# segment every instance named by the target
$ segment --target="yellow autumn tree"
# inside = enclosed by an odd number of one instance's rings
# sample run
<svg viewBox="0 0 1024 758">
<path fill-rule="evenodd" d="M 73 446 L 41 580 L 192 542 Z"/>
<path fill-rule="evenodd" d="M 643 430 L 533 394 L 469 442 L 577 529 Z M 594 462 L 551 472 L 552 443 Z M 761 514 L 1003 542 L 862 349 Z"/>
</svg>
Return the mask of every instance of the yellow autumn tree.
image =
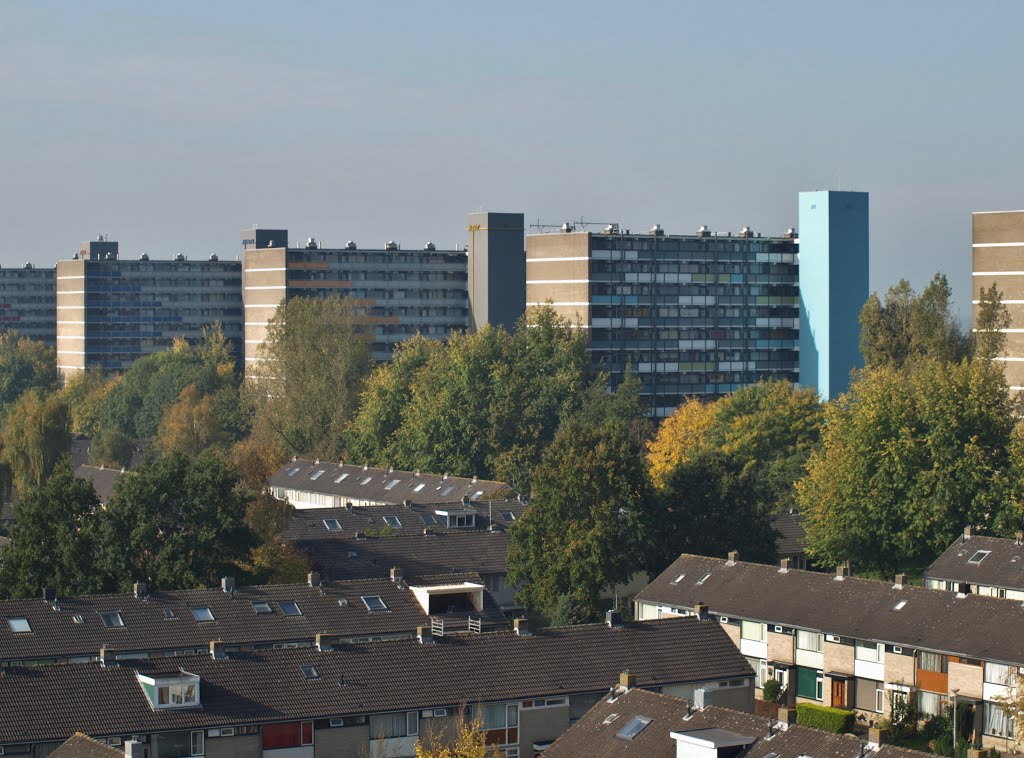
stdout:
<svg viewBox="0 0 1024 758">
<path fill-rule="evenodd" d="M 436 733 L 432 733 L 422 736 L 416 748 L 416 758 L 493 758 L 499 754 L 495 748 L 486 744 L 482 720 L 479 716 L 469 721 L 463 715 L 455 727 Z"/>
<path fill-rule="evenodd" d="M 219 445 L 227 443 L 227 437 L 220 423 L 214 407 L 214 399 L 212 395 L 201 393 L 196 384 L 191 384 L 181 392 L 176 402 L 167 409 L 160 424 L 157 437 L 158 447 L 165 452 L 185 452 L 202 450 L 212 445 Z"/>
<path fill-rule="evenodd" d="M 669 473 L 680 464 L 689 460 L 700 445 L 715 419 L 715 409 L 713 404 L 704 403 L 699 400 L 691 398 L 681 405 L 672 416 L 666 418 L 659 428 L 655 438 L 647 443 L 647 461 L 650 475 L 655 487 L 663 487 Z"/>
</svg>

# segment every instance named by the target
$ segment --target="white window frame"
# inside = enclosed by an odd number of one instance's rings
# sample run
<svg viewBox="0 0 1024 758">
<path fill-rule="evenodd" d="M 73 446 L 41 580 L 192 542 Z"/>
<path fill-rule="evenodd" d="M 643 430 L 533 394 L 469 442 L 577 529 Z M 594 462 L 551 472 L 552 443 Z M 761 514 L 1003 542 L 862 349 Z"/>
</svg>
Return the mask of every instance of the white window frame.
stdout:
<svg viewBox="0 0 1024 758">
<path fill-rule="evenodd" d="M 797 650 L 803 650 L 807 652 L 822 653 L 824 646 L 824 636 L 820 633 L 807 630 L 797 629 L 795 635 L 795 646 Z M 801 635 L 811 635 L 815 639 L 816 647 L 805 647 L 801 645 Z"/>
<path fill-rule="evenodd" d="M 760 622 L 741 620 L 741 639 L 750 641 L 765 642 L 767 633 L 765 624 Z M 752 628 L 756 626 L 758 636 L 754 637 L 748 636 L 748 629 Z"/>
</svg>

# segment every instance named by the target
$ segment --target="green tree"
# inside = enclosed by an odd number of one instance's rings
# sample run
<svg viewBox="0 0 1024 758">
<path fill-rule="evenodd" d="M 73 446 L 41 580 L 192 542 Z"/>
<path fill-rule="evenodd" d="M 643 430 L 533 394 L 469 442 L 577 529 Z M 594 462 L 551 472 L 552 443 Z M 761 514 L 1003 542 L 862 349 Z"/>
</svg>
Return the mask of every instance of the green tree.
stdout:
<svg viewBox="0 0 1024 758">
<path fill-rule="evenodd" d="M 60 393 L 64 398 L 71 415 L 71 431 L 92 438 L 100 433 L 101 425 L 100 421 L 107 396 L 118 380 L 106 380 L 101 369 L 96 367 L 75 374 L 66 380 Z"/>
<path fill-rule="evenodd" d="M 91 570 L 92 547 L 89 524 L 98 505 L 97 497 L 90 483 L 75 476 L 68 458 L 64 458 L 55 467 L 52 474 L 41 487 L 30 487 L 24 490 L 16 506 L 16 519 L 10 534 L 11 542 L 0 550 L 0 586 L 5 597 L 38 597 L 42 588 L 53 587 L 63 597 L 97 590 L 95 575 Z"/>
<path fill-rule="evenodd" d="M 937 273 L 919 296 L 905 279 L 888 290 L 883 304 L 875 293 L 870 296 L 860 312 L 860 349 L 867 366 L 887 366 L 902 368 L 912 361 L 924 357 L 950 362 L 957 362 L 969 354 L 970 341 L 960 328 L 951 308 L 952 292 L 945 275 Z"/>
<path fill-rule="evenodd" d="M 211 448 L 193 457 L 173 453 L 143 464 L 130 475 L 120 477 L 97 528 L 97 563 L 105 578 L 106 589 L 127 591 L 135 580 L 146 580 L 154 588 L 175 589 L 211 586 L 245 560 L 256 539 L 245 521 L 247 502 L 236 486 L 237 477 L 222 456 Z"/>
<path fill-rule="evenodd" d="M 105 466 L 114 468 L 130 466 L 134 457 L 135 443 L 116 428 L 101 428 L 99 432 L 91 439 L 89 449 L 89 462 L 96 466 Z"/>
<path fill-rule="evenodd" d="M 964 361 L 952 364 L 924 358 L 910 372 L 883 365 L 861 371 L 848 392 L 827 408 L 822 449 L 811 456 L 806 477 L 798 483 L 798 501 L 805 515 L 809 554 L 823 563 L 837 564 L 850 559 L 856 565 L 891 572 L 905 562 L 928 561 L 947 547 L 966 525 L 989 525 L 1001 509 L 1012 421 L 1007 390 L 1000 368 L 987 361 Z"/>
<path fill-rule="evenodd" d="M 973 336 L 972 354 L 976 357 L 989 360 L 1005 354 L 1006 330 L 1011 324 L 1009 312 L 1003 303 L 1001 294 L 994 283 L 989 289 L 981 288 L 975 329 Z"/>
<path fill-rule="evenodd" d="M 508 559 L 509 582 L 521 586 L 516 599 L 551 616 L 562 596 L 569 595 L 586 616 L 598 615 L 600 594 L 615 584 L 628 581 L 634 573 L 644 568 L 656 515 L 643 458 L 643 438 L 629 422 L 612 418 L 599 426 L 572 419 L 559 430 L 534 473 L 533 502 L 511 531 L 511 544 Z"/>
<path fill-rule="evenodd" d="M 19 336 L 15 333 L 5 332 L 0 334 L 0 408 L 15 401 L 28 389 L 50 390 L 57 382 L 56 355 L 54 350 L 46 347 L 43 343 Z"/>
<path fill-rule="evenodd" d="M 68 452 L 70 441 L 69 431 L 70 421 L 69 412 L 64 398 L 58 394 L 44 394 L 43 390 L 33 389 L 24 393 L 10 407 L 0 433 L 0 460 L 9 470 L 13 483 L 20 489 L 40 486 L 50 474 L 60 457 Z"/>
<path fill-rule="evenodd" d="M 565 594 L 558 597 L 552 610 L 550 625 L 555 627 L 585 624 L 596 622 L 598 618 L 580 605 L 576 599 L 570 594 Z"/>
<path fill-rule="evenodd" d="M 290 453 L 313 454 L 323 458 L 338 459 L 343 449 L 345 429 L 355 414 L 364 382 L 372 367 L 369 345 L 371 338 L 368 322 L 356 310 L 350 299 L 335 297 L 320 298 L 296 298 L 282 303 L 267 327 L 267 336 L 259 351 L 259 358 L 247 373 L 246 396 L 254 410 L 254 426 L 261 433 L 275 436 Z"/>
</svg>

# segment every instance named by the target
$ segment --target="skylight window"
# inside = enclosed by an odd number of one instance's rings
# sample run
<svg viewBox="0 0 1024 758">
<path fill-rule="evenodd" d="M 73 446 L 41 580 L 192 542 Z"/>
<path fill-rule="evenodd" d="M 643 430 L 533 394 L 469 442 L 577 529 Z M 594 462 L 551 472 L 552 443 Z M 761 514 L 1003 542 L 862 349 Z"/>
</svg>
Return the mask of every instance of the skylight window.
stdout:
<svg viewBox="0 0 1024 758">
<path fill-rule="evenodd" d="M 291 477 L 295 476 L 300 470 L 300 468 L 293 468 L 288 472 L 288 476 Z"/>
<path fill-rule="evenodd" d="M 123 619 L 120 612 L 101 612 L 100 615 L 103 625 L 108 628 L 119 627 L 125 626 Z"/>
<path fill-rule="evenodd" d="M 368 485 L 367 484 L 372 480 L 372 476 L 367 476 L 360 480 L 359 484 L 362 486 Z"/>
<path fill-rule="evenodd" d="M 253 601 L 252 604 L 253 609 L 256 614 L 269 614 L 273 612 L 271 607 L 269 603 L 265 601 Z"/>
<path fill-rule="evenodd" d="M 314 666 L 309 665 L 301 666 L 301 671 L 303 675 L 306 680 L 319 679 L 319 674 L 317 670 Z"/>
<path fill-rule="evenodd" d="M 443 489 L 440 493 L 442 497 L 447 496 L 451 494 L 456 487 L 453 485 L 449 485 Z"/>
<path fill-rule="evenodd" d="M 212 611 L 209 607 L 193 607 L 191 610 L 192 615 L 197 622 L 208 622 L 215 621 L 215 617 Z"/>
<path fill-rule="evenodd" d="M 310 480 L 315 480 L 317 479 L 325 473 L 325 470 L 321 469 L 315 472 L 310 476 Z"/>
<path fill-rule="evenodd" d="M 174 610 L 166 607 L 163 611 L 163 616 L 165 620 L 172 620 L 176 618 L 176 614 Z"/>
<path fill-rule="evenodd" d="M 474 501 L 478 500 L 484 493 L 484 491 L 476 491 L 471 497 L 470 499 Z"/>
<path fill-rule="evenodd" d="M 400 479 L 393 479 L 388 482 L 385 486 L 385 490 L 389 490 L 389 491 L 393 489 L 400 483 Z"/>
<path fill-rule="evenodd" d="M 417 484 L 416 485 L 413 489 L 414 492 L 418 492 L 422 490 L 425 486 L 425 483 L 422 482 Z"/>
<path fill-rule="evenodd" d="M 516 516 L 513 512 L 508 510 L 501 511 L 502 519 L 508 522 L 512 522 L 516 520 Z"/>
<path fill-rule="evenodd" d="M 397 528 L 402 526 L 401 522 L 397 516 L 390 515 L 386 515 L 382 517 L 384 521 L 388 526 Z"/>
<path fill-rule="evenodd" d="M 984 550 L 978 550 L 968 561 L 968 563 L 977 565 L 981 563 L 990 553 L 992 551 Z"/>
<path fill-rule="evenodd" d="M 73 623 L 80 624 L 84 623 L 84 616 L 80 613 L 75 613 L 72 618 Z"/>
<path fill-rule="evenodd" d="M 652 719 L 644 716 L 637 716 L 632 719 L 618 732 L 616 736 L 628 740 L 632 740 L 638 735 L 651 723 Z"/>
<path fill-rule="evenodd" d="M 27 618 L 21 617 L 7 619 L 8 624 L 12 633 L 19 634 L 32 632 L 31 625 Z"/>
<path fill-rule="evenodd" d="M 421 514 L 420 517 L 424 525 L 434 525 L 438 523 L 437 518 L 432 514 Z"/>
<path fill-rule="evenodd" d="M 706 573 L 701 579 L 695 583 L 699 585 L 704 583 L 711 575 L 710 573 Z"/>
<path fill-rule="evenodd" d="M 288 617 L 300 616 L 303 614 L 295 601 L 282 601 L 280 604 L 283 614 Z"/>
<path fill-rule="evenodd" d="M 387 606 L 380 596 L 362 596 L 361 599 L 369 611 L 381 611 L 388 610 Z"/>
<path fill-rule="evenodd" d="M 335 518 L 331 518 L 327 519 L 324 519 L 323 522 L 325 526 L 328 531 L 335 532 L 342 531 L 342 526 L 339 520 Z"/>
<path fill-rule="evenodd" d="M 334 483 L 340 483 L 342 482 L 349 477 L 349 473 L 343 473 L 334 479 Z"/>
<path fill-rule="evenodd" d="M 893 609 L 895 611 L 900 611 L 904 607 L 905 607 L 908 601 L 905 599 L 900 599 L 896 604 Z"/>
<path fill-rule="evenodd" d="M 672 581 L 671 583 L 674 584 L 678 584 L 685 578 L 686 574 L 685 573 L 681 573 L 675 577 Z"/>
</svg>

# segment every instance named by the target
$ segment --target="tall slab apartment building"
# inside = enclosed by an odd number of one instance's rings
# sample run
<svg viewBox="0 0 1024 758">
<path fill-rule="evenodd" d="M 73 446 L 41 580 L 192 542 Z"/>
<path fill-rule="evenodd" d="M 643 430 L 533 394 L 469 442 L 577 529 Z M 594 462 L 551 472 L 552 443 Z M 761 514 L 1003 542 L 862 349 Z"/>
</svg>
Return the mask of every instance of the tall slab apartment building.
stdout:
<svg viewBox="0 0 1024 758">
<path fill-rule="evenodd" d="M 611 224 L 601 232 L 578 230 L 568 223 L 559 232 L 531 234 L 527 237 L 527 305 L 551 302 L 559 313 L 589 330 L 591 358 L 611 375 L 613 386 L 622 381 L 628 364 L 641 382 L 641 392 L 657 418 L 669 415 L 688 397 L 717 398 L 768 376 L 798 382 L 799 303 L 796 232 L 765 238 L 744 227 L 738 234 L 714 233 L 703 227 L 692 235 L 668 235 L 659 225 L 640 235 Z"/>
<path fill-rule="evenodd" d="M 1018 394 L 1024 389 L 1024 210 L 1017 211 L 977 212 L 972 215 L 972 324 L 976 327 L 981 290 L 990 288 L 994 284 L 999 291 L 1010 316 L 1010 324 L 1006 332 L 1005 354 L 994 359 L 1004 364 L 1007 383 L 1013 393 Z"/>
<path fill-rule="evenodd" d="M 246 366 L 259 359 L 259 349 L 267 334 L 267 326 L 281 302 L 294 297 L 342 296 L 353 299 L 373 326 L 372 356 L 377 360 L 389 360 L 395 345 L 420 333 L 429 338 L 446 339 L 451 333 L 490 324 L 511 328 L 523 310 L 524 291 L 523 214 L 482 212 L 470 214 L 466 248 L 443 250 L 428 242 L 422 249 L 402 249 L 398 243 L 388 242 L 379 247 L 361 246 L 352 240 L 339 248 L 324 247 L 312 237 L 301 247 L 288 246 L 288 230 L 253 228 L 242 231 Z"/>
<path fill-rule="evenodd" d="M 56 343 L 56 319 L 55 268 L 38 268 L 27 262 L 23 267 L 0 268 L 0 332 L 12 332 L 31 339 L 41 341 L 52 349 Z"/>
<path fill-rule="evenodd" d="M 136 260 L 120 259 L 118 242 L 99 239 L 83 244 L 74 259 L 59 261 L 56 268 L 57 361 L 60 374 L 67 376 L 95 366 L 108 373 L 119 373 L 127 370 L 140 357 L 168 349 L 177 337 L 195 343 L 202 339 L 203 328 L 218 322 L 240 356 L 242 336 L 241 262 L 221 261 L 214 255 L 207 260 L 189 260 L 183 254 L 171 259 L 157 260 L 143 254 Z"/>
</svg>

